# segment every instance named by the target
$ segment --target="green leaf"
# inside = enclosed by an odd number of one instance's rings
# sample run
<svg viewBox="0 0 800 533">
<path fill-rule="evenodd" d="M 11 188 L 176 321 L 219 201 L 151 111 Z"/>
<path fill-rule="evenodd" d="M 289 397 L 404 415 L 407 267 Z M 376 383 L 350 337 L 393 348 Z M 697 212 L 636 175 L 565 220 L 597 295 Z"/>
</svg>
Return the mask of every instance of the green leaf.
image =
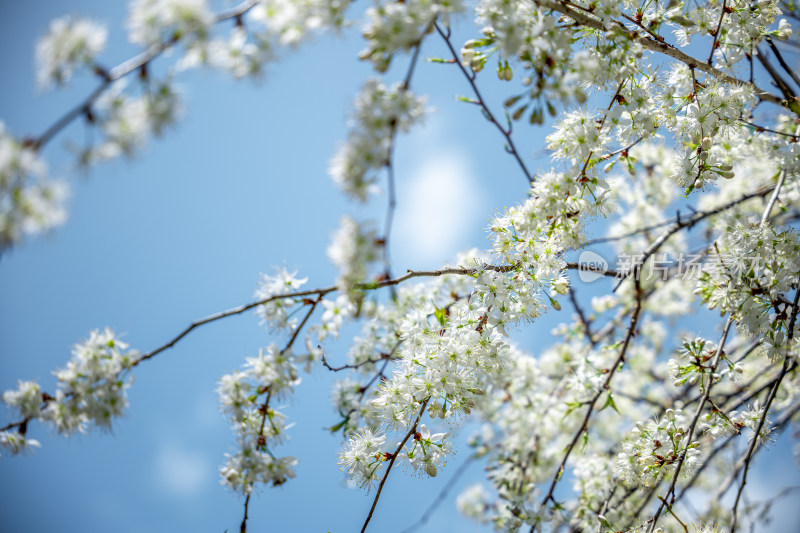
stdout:
<svg viewBox="0 0 800 533">
<path fill-rule="evenodd" d="M 601 407 L 600 412 L 608 407 L 611 407 L 614 411 L 620 414 L 619 410 L 615 404 L 611 391 L 608 391 L 608 393 L 604 405 Z"/>
<path fill-rule="evenodd" d="M 445 326 L 446 324 L 446 312 L 444 308 L 440 309 L 441 308 L 436 307 L 434 313 L 434 315 L 437 320 L 440 324 L 440 325 Z"/>
<path fill-rule="evenodd" d="M 572 412 L 576 409 L 580 407 L 581 407 L 582 403 L 577 401 L 573 401 L 565 403 L 568 407 L 568 409 L 564 416 L 565 419 Z"/>
<path fill-rule="evenodd" d="M 350 419 L 346 418 L 342 420 L 342 421 L 335 425 L 330 427 L 324 428 L 327 429 L 332 433 L 336 433 L 342 429 Z"/>
</svg>

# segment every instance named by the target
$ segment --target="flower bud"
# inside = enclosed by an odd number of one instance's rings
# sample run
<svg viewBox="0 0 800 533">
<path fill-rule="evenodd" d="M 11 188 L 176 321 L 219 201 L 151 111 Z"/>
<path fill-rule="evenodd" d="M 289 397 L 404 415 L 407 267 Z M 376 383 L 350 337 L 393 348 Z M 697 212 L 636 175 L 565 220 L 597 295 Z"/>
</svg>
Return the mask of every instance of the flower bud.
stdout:
<svg viewBox="0 0 800 533">
<path fill-rule="evenodd" d="M 476 54 L 474 50 L 465 47 L 461 49 L 462 64 L 468 66 L 472 61 Z"/>
<path fill-rule="evenodd" d="M 425 466 L 425 472 L 431 477 L 436 477 L 438 472 L 437 473 L 437 468 L 435 464 L 426 461 Z"/>
</svg>

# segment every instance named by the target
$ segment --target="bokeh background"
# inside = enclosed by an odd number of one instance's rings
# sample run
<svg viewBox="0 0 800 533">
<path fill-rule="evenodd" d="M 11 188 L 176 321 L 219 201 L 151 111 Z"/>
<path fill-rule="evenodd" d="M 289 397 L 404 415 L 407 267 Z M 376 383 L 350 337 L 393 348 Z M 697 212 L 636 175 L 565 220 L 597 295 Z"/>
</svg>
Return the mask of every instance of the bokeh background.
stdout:
<svg viewBox="0 0 800 533">
<path fill-rule="evenodd" d="M 319 37 L 269 64 L 262 80 L 236 82 L 225 74 L 206 70 L 183 72 L 176 79 L 183 95 L 184 118 L 135 158 L 104 163 L 86 172 L 77 168 L 72 149 L 85 143 L 86 127 L 78 120 L 43 150 L 52 175 L 68 179 L 72 189 L 67 223 L 46 236 L 29 239 L 0 257 L 0 390 L 15 388 L 17 379 L 37 379 L 45 390 L 54 390 L 53 370 L 66 364 L 71 346 L 97 328 L 110 327 L 143 353 L 165 342 L 195 319 L 251 300 L 260 274 L 282 265 L 309 278 L 308 287 L 328 286 L 337 275 L 324 253 L 343 213 L 383 221 L 386 198 L 381 195 L 365 208 L 347 203 L 326 175 L 327 162 L 346 133 L 350 102 L 372 70 L 356 58 L 362 46 L 357 27 L 340 34 Z M 250 313 L 200 328 L 173 348 L 136 369 L 128 412 L 109 435 L 96 431 L 66 440 L 34 424 L 29 434 L 43 443 L 33 455 L 0 458 L 0 530 L 11 532 L 238 531 L 243 501 L 218 484 L 217 469 L 235 438 L 217 408 L 216 381 L 273 339 Z M 485 248 L 488 217 L 525 197 L 528 185 L 498 135 L 475 107 L 455 100 L 455 94 L 472 95 L 456 67 L 421 61 L 411 87 L 428 95 L 435 110 L 423 128 L 399 138 L 396 154 L 398 208 L 391 246 L 395 272 L 436 267 L 466 248 Z M 250 504 L 250 531 L 358 531 L 374 495 L 349 488 L 336 463 L 340 437 L 323 429 L 339 421 L 328 400 L 333 375 L 318 367 L 301 384 L 285 411 L 296 424 L 279 452 L 299 457 L 298 476 L 282 487 L 261 489 Z M 110 67 L 137 52 L 125 35 L 126 2 L 66 1 L 12 2 L 0 1 L 0 118 L 14 135 L 36 135 L 87 94 L 96 82 L 89 74 L 76 77 L 66 88 L 44 93 L 35 87 L 34 46 L 52 19 L 68 14 L 89 17 L 109 25 L 109 44 L 99 60 Z M 470 452 L 462 442 L 476 427 L 469 423 L 459 432 L 459 452 L 436 479 L 419 479 L 399 470 L 390 477 L 370 530 L 396 533 L 416 522 Z M 757 463 L 748 493 L 760 500 L 800 481 L 788 438 L 783 438 Z M 459 516 L 452 501 L 461 488 L 482 478 L 482 466 L 472 463 L 436 512 L 417 532 L 489 531 Z M 550 129 L 546 126 L 515 132 L 516 141 L 530 168 L 545 166 L 542 141 Z M 778 505 L 771 531 L 795 531 L 800 520 L 796 494 Z M 547 343 L 550 328 L 569 311 L 553 313 L 521 336 L 521 346 L 536 349 Z M 490 71 L 480 84 L 497 105 L 507 93 Z M 434 35 L 423 48 L 422 58 L 448 56 Z M 346 341 L 327 346 L 331 362 L 345 362 Z M 409 58 L 399 56 L 386 80 L 401 80 Z M 162 70 L 176 60 L 176 55 L 158 60 L 154 68 Z"/>
</svg>

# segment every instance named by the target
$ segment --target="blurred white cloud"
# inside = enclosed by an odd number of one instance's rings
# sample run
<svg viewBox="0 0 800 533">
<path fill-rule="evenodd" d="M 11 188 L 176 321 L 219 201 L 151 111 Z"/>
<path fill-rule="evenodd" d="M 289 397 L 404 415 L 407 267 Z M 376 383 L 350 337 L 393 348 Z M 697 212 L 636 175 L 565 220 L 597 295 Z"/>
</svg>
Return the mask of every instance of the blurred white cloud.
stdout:
<svg viewBox="0 0 800 533">
<path fill-rule="evenodd" d="M 472 173 L 469 154 L 461 150 L 447 147 L 438 149 L 436 144 L 431 143 L 428 150 L 421 152 L 419 164 L 401 177 L 407 181 L 398 186 L 398 207 L 393 235 L 393 254 L 401 266 L 412 268 L 430 267 L 443 261 L 452 260 L 458 252 L 474 246 L 482 247 L 485 243 L 479 241 L 482 230 L 487 224 L 487 214 L 478 180 Z"/>
<path fill-rule="evenodd" d="M 178 496 L 187 498 L 195 496 L 213 484 L 212 477 L 215 471 L 215 464 L 203 453 L 183 447 L 173 442 L 164 442 L 160 445 L 155 462 L 156 474 L 154 478 L 160 490 Z"/>
</svg>

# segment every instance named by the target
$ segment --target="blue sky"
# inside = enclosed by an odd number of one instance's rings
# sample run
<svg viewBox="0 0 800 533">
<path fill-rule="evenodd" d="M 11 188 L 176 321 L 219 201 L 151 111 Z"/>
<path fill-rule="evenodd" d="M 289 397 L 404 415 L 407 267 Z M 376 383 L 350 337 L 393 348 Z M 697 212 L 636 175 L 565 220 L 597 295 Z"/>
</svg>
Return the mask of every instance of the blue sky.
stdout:
<svg viewBox="0 0 800 533">
<path fill-rule="evenodd" d="M 47 391 L 54 389 L 53 370 L 66 364 L 70 347 L 96 328 L 111 327 L 136 349 L 147 351 L 165 342 L 193 320 L 251 300 L 260 273 L 282 265 L 309 277 L 309 286 L 328 286 L 336 275 L 324 252 L 342 213 L 383 220 L 384 196 L 363 210 L 347 203 L 326 175 L 327 162 L 344 135 L 350 102 L 371 68 L 355 59 L 361 46 L 356 30 L 344 36 L 319 38 L 269 66 L 261 82 L 237 82 L 211 71 L 186 72 L 177 78 L 185 103 L 184 118 L 161 139 L 154 139 L 137 158 L 102 164 L 86 174 L 77 170 L 67 148 L 85 138 L 83 125 L 74 124 L 43 151 L 52 175 L 69 179 L 72 191 L 68 222 L 48 235 L 29 240 L 0 257 L 0 389 L 15 388 L 17 379 L 37 379 Z M 44 445 L 33 456 L 0 459 L 0 511 L 6 531 L 236 531 L 241 517 L 241 500 L 218 485 L 217 468 L 235 440 L 217 408 L 216 381 L 272 340 L 251 314 L 202 327 L 170 350 L 138 368 L 129 395 L 131 407 L 109 435 L 96 432 L 66 440 L 33 426 L 30 434 Z M 462 249 L 486 246 L 486 222 L 491 214 L 524 198 L 527 184 L 511 158 L 504 155 L 502 140 L 474 108 L 452 98 L 469 90 L 455 67 L 421 62 L 412 86 L 429 95 L 435 111 L 425 129 L 399 139 L 396 161 L 399 207 L 391 246 L 396 270 L 436 267 Z M 339 440 L 322 429 L 338 421 L 327 400 L 332 377 L 320 372 L 305 376 L 286 412 L 296 424 L 281 452 L 299 457 L 298 477 L 279 489 L 263 489 L 251 505 L 251 531 L 351 531 L 360 527 L 373 496 L 347 487 L 335 461 Z M 99 60 L 113 66 L 136 51 L 124 36 L 125 3 L 92 1 L 0 3 L 0 119 L 17 135 L 37 134 L 84 95 L 95 82 L 87 76 L 77 78 L 65 90 L 43 93 L 34 87 L 33 48 L 51 19 L 67 14 L 89 16 L 109 24 L 109 47 Z M 399 471 L 391 476 L 372 525 L 373 531 L 398 531 L 414 522 L 468 453 L 463 448 L 436 480 L 418 479 Z M 458 515 L 450 498 L 422 531 L 479 531 Z M 547 128 L 519 132 L 518 143 L 532 168 Z M 777 466 L 767 474 L 796 483 L 797 473 Z M 344 361 L 346 342 L 329 346 L 331 359 Z M 401 79 L 408 59 L 401 57 L 387 79 Z M 446 55 L 433 38 L 422 57 Z M 460 486 L 481 477 L 481 466 L 472 465 Z M 784 461 L 792 461 L 786 442 L 776 447 Z M 500 84 L 485 76 L 489 95 Z"/>
<path fill-rule="evenodd" d="M 385 196 L 363 210 L 346 202 L 325 173 L 329 159 L 345 134 L 350 101 L 372 69 L 355 59 L 361 45 L 356 31 L 345 36 L 321 38 L 269 65 L 261 82 L 236 82 L 214 71 L 187 72 L 176 79 L 184 97 L 185 115 L 177 126 L 149 144 L 138 158 L 102 164 L 86 174 L 76 169 L 67 145 L 84 141 L 84 126 L 75 123 L 43 151 L 52 175 L 70 180 L 69 222 L 46 236 L 28 240 L 0 258 L 0 336 L 3 354 L 0 364 L 0 389 L 15 388 L 17 379 L 37 379 L 47 391 L 54 388 L 53 370 L 66 364 L 70 347 L 96 328 L 111 327 L 142 352 L 161 344 L 193 320 L 251 300 L 260 273 L 284 265 L 309 277 L 309 286 L 329 285 L 336 275 L 324 252 L 342 214 L 383 220 Z M 272 340 L 251 314 L 201 328 L 173 349 L 137 369 L 129 394 L 130 408 L 110 436 L 97 432 L 67 440 L 34 426 L 30 434 L 44 445 L 34 455 L 0 460 L 0 506 L 6 530 L 49 531 L 213 531 L 236 530 L 241 519 L 241 500 L 218 485 L 217 468 L 235 439 L 217 408 L 216 381 Z M 397 151 L 398 209 L 392 251 L 396 269 L 435 267 L 464 248 L 485 245 L 485 227 L 489 214 L 525 195 L 525 181 L 475 108 L 454 101 L 453 94 L 469 91 L 454 68 L 422 62 L 413 85 L 421 92 L 430 92 L 435 109 L 425 130 L 401 138 Z M 279 489 L 264 489 L 250 506 L 253 531 L 350 531 L 361 525 L 373 496 L 347 487 L 335 461 L 340 439 L 321 429 L 338 421 L 328 401 L 331 376 L 318 373 L 305 377 L 286 412 L 296 424 L 281 452 L 299 457 L 298 477 Z M 34 5 L 0 4 L 0 76 L 4 81 L 0 117 L 15 135 L 36 134 L 82 97 L 95 81 L 88 76 L 76 77 L 66 89 L 43 93 L 34 86 L 33 49 L 51 19 L 67 14 L 87 16 L 109 24 L 109 46 L 99 60 L 112 66 L 136 51 L 124 37 L 124 2 L 43 2 Z M 415 521 L 450 473 L 446 471 L 434 482 L 394 473 L 374 520 L 374 531 L 401 529 Z M 432 520 L 430 531 L 469 531 L 472 525 L 458 516 L 450 500 Z M 330 346 L 332 359 L 344 360 L 345 343 Z M 401 79 L 408 59 L 401 57 L 391 79 Z M 445 54 L 432 46 L 423 55 Z M 466 451 L 453 460 L 454 466 L 466 457 Z M 491 159 L 471 155 L 489 151 Z"/>
</svg>

